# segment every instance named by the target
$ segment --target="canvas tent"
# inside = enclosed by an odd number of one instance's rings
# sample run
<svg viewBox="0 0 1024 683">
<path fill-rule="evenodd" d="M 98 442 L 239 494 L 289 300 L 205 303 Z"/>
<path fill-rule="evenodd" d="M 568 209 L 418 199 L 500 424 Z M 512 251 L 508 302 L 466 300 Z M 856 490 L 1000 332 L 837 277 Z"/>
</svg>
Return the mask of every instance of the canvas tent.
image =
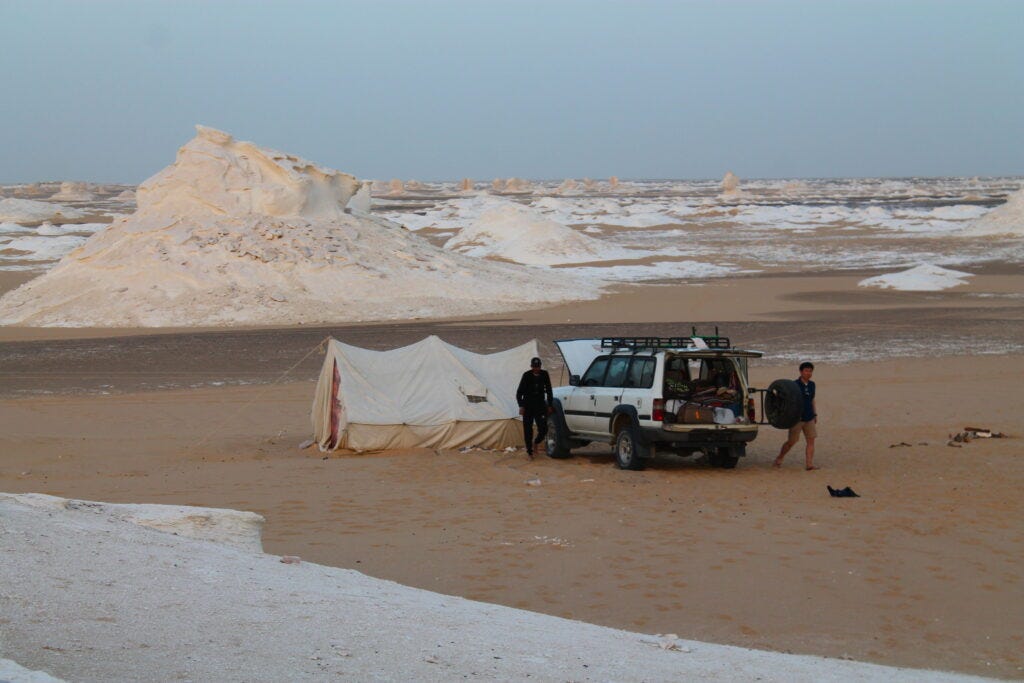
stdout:
<svg viewBox="0 0 1024 683">
<path fill-rule="evenodd" d="M 358 451 L 415 447 L 454 448 L 470 445 L 493 448 L 522 445 L 522 427 L 515 395 L 520 377 L 538 351 L 536 340 L 505 351 L 489 354 L 477 354 L 449 344 L 434 335 L 408 346 L 386 351 L 369 350 L 330 340 L 316 390 L 312 413 L 314 438 L 322 450 L 349 449 Z"/>
</svg>

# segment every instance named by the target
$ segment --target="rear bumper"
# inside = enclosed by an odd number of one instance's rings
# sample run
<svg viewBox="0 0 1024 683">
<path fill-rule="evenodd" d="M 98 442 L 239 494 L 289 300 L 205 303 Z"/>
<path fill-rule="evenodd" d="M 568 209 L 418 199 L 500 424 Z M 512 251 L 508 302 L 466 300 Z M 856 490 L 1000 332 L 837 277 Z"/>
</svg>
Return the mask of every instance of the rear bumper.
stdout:
<svg viewBox="0 0 1024 683">
<path fill-rule="evenodd" d="M 641 428 L 641 434 L 645 443 L 656 444 L 672 443 L 684 446 L 704 447 L 709 446 L 724 446 L 747 443 L 753 441 L 757 435 L 757 425 L 747 425 L 740 427 L 729 425 L 711 425 L 689 426 L 683 429 L 672 429 L 649 427 Z"/>
</svg>

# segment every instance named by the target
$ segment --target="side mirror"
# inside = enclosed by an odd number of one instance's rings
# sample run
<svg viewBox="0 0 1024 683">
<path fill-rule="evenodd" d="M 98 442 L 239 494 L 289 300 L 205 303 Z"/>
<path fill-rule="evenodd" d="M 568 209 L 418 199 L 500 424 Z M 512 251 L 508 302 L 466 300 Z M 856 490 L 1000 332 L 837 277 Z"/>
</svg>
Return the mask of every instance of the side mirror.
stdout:
<svg viewBox="0 0 1024 683">
<path fill-rule="evenodd" d="M 579 375 L 571 375 L 568 383 L 572 386 L 579 386 L 581 379 Z"/>
<path fill-rule="evenodd" d="M 748 389 L 748 393 L 752 395 L 762 390 L 754 388 L 753 387 L 749 387 Z"/>
</svg>

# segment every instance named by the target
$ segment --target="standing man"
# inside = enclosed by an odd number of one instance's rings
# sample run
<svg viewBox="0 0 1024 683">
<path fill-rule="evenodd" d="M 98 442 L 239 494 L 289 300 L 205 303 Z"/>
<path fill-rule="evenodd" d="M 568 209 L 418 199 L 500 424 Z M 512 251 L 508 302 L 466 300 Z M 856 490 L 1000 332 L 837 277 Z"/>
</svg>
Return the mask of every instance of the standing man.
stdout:
<svg viewBox="0 0 1024 683">
<path fill-rule="evenodd" d="M 780 467 L 785 456 L 793 446 L 797 444 L 802 432 L 806 440 L 805 462 L 805 469 L 809 471 L 819 469 L 813 463 L 816 435 L 816 428 L 817 416 L 815 404 L 815 384 L 811 379 L 815 366 L 809 362 L 804 362 L 799 366 L 800 377 L 795 381 L 801 393 L 803 400 L 801 418 L 789 431 L 788 440 L 783 445 L 773 465 L 776 469 Z"/>
<path fill-rule="evenodd" d="M 524 440 L 528 456 L 532 460 L 534 447 L 544 441 L 547 431 L 547 416 L 553 412 L 553 392 L 549 375 L 542 367 L 541 358 L 535 357 L 531 359 L 530 370 L 523 373 L 516 396 L 520 414 L 523 418 Z M 537 426 L 537 437 L 533 439 L 533 425 L 535 421 Z"/>
</svg>

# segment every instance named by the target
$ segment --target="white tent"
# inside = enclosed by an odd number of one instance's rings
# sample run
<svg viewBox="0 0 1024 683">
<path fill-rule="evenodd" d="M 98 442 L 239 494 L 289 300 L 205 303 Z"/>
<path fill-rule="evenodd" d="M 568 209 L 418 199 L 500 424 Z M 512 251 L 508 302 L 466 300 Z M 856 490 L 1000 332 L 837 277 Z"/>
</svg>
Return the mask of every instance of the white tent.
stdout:
<svg viewBox="0 0 1024 683">
<path fill-rule="evenodd" d="M 493 448 L 523 445 L 522 428 L 515 396 L 520 378 L 538 352 L 536 340 L 496 354 L 478 354 L 453 346 L 433 335 L 411 345 L 389 351 L 373 351 L 330 340 L 315 394 L 312 413 L 314 438 L 322 450 L 347 449 L 359 451 L 417 447 L 454 448 L 470 445 Z"/>
</svg>

